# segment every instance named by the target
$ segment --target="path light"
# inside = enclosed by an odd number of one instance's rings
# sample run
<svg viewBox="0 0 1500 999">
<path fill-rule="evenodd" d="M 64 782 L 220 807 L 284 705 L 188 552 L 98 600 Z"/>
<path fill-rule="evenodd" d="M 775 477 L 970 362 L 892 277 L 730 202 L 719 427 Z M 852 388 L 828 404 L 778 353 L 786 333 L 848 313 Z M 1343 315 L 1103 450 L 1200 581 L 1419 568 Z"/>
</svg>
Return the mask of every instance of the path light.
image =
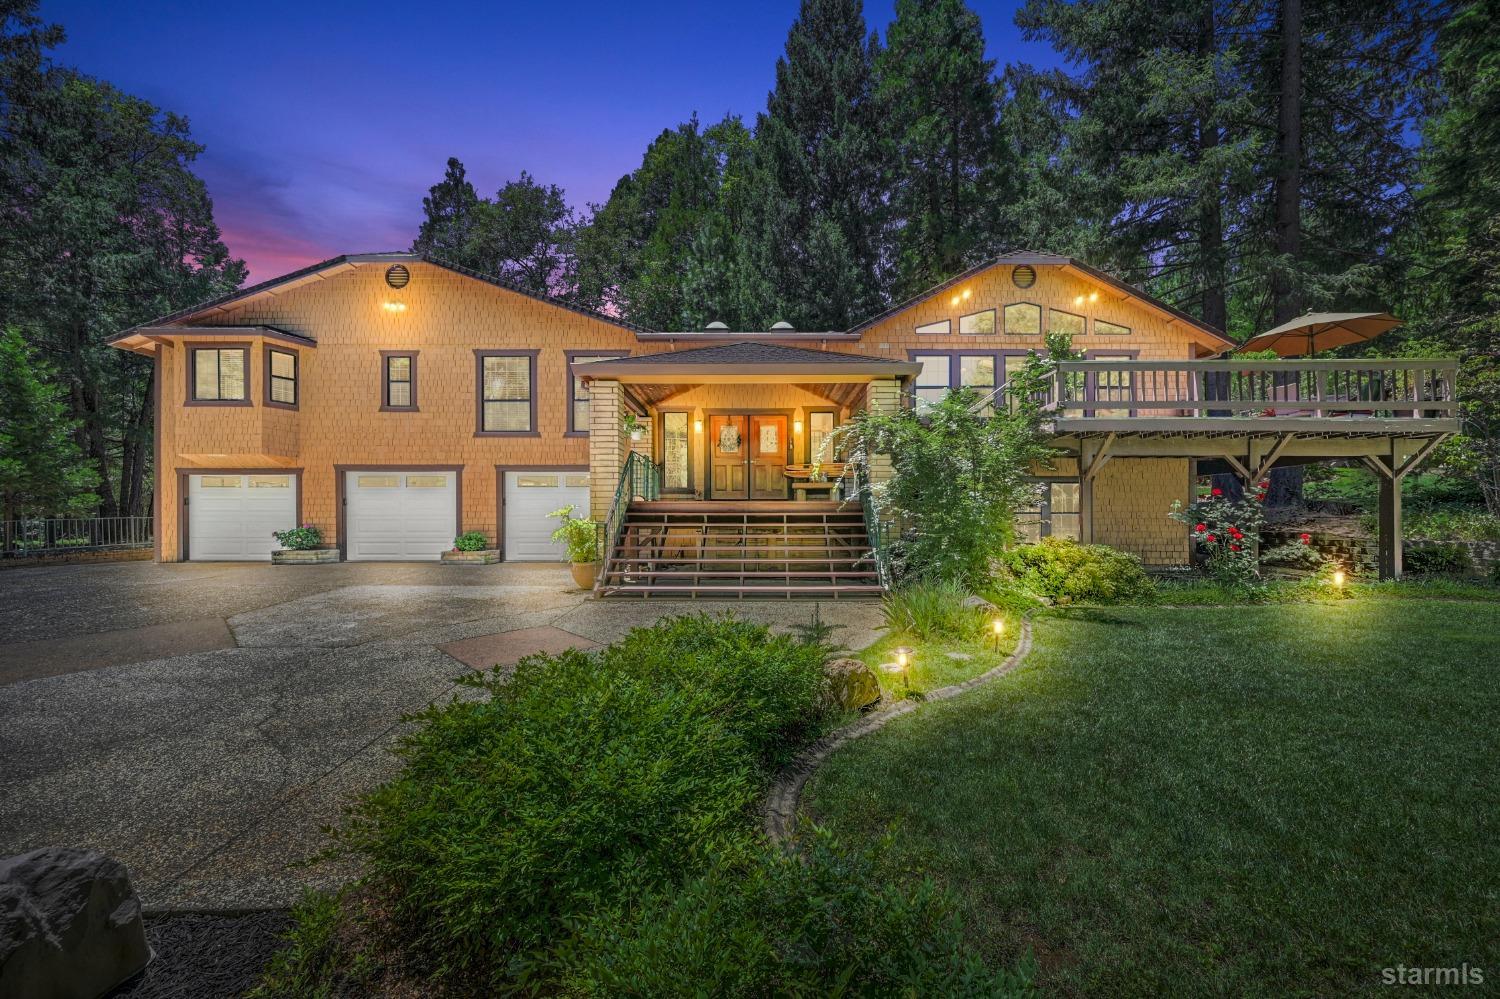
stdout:
<svg viewBox="0 0 1500 999">
<path fill-rule="evenodd" d="M 992 632 L 995 644 L 996 651 L 998 652 L 1004 629 L 1004 620 L 998 617 L 994 619 L 992 626 Z"/>
<path fill-rule="evenodd" d="M 1342 590 L 1345 584 L 1346 577 L 1345 573 L 1342 569 L 1338 569 L 1333 574 L 1333 585 L 1337 590 Z"/>
<path fill-rule="evenodd" d="M 903 646 L 892 650 L 895 657 L 895 662 L 882 664 L 881 668 L 884 672 L 901 674 L 904 689 L 909 690 L 909 669 L 914 650 Z"/>
</svg>

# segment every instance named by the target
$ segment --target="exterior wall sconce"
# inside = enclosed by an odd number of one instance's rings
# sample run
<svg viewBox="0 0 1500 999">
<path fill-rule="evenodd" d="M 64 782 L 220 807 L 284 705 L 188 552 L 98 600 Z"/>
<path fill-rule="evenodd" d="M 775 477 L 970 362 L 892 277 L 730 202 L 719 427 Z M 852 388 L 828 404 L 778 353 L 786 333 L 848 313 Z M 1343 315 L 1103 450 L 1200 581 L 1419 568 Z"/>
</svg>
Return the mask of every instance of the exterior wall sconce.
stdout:
<svg viewBox="0 0 1500 999">
<path fill-rule="evenodd" d="M 693 425 L 694 433 L 703 433 L 703 421 L 700 419 L 695 419 Z"/>
<path fill-rule="evenodd" d="M 402 302 L 392 301 L 387 301 L 383 303 L 383 308 L 387 311 L 393 313 L 401 313 L 406 311 L 406 304 Z"/>
<path fill-rule="evenodd" d="M 803 422 L 800 418 L 793 421 L 793 427 L 794 433 L 799 434 L 803 433 Z"/>
</svg>

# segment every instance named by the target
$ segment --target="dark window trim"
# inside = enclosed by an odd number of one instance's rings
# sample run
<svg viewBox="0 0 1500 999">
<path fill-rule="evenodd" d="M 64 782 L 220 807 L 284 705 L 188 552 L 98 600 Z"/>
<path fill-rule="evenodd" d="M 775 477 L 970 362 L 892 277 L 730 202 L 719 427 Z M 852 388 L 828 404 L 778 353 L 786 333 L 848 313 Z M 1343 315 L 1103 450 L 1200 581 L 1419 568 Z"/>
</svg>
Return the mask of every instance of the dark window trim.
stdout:
<svg viewBox="0 0 1500 999">
<path fill-rule="evenodd" d="M 694 409 L 689 408 L 670 408 L 657 410 L 656 439 L 653 443 L 654 459 L 662 464 L 664 469 L 666 435 L 665 430 L 665 416 L 669 414 L 684 414 L 686 419 L 687 441 L 687 485 L 681 488 L 668 488 L 663 484 L 662 492 L 677 495 L 690 495 L 696 493 L 694 476 L 695 468 L 693 438 Z"/>
<path fill-rule="evenodd" d="M 381 350 L 381 401 L 380 412 L 420 412 L 418 396 L 418 360 L 419 350 Z M 405 406 L 394 406 L 389 404 L 389 361 L 390 357 L 405 357 L 409 359 L 410 404 Z"/>
<path fill-rule="evenodd" d="M 190 561 L 189 540 L 190 535 L 188 522 L 191 515 L 188 484 L 189 477 L 195 475 L 274 475 L 287 474 L 295 477 L 295 527 L 304 524 L 303 513 L 303 467 L 276 467 L 255 468 L 238 467 L 220 468 L 181 468 L 177 469 L 178 495 L 178 505 L 181 515 L 178 519 L 178 561 Z"/>
<path fill-rule="evenodd" d="M 474 437 L 540 437 L 537 420 L 538 357 L 541 349 L 495 349 L 475 348 L 475 386 L 474 391 L 476 418 Z M 529 400 L 530 404 L 529 429 L 524 431 L 488 431 L 484 429 L 483 419 L 485 399 L 483 395 L 484 381 L 483 377 L 484 361 L 486 357 L 525 357 L 529 359 L 530 378 L 529 383 Z"/>
<path fill-rule="evenodd" d="M 624 351 L 592 350 L 565 350 L 565 397 L 567 401 L 567 429 L 564 436 L 575 437 L 586 437 L 590 434 L 587 428 L 581 429 L 577 428 L 574 422 L 574 404 L 576 400 L 573 395 L 573 374 L 571 367 L 576 359 L 586 357 L 598 359 L 616 359 L 630 356 L 629 352 Z"/>
<path fill-rule="evenodd" d="M 1073 476 L 1025 476 L 1023 480 L 1047 487 L 1039 490 L 1038 505 L 1036 509 L 1038 516 L 1038 538 L 1046 538 L 1052 536 L 1051 485 L 1062 484 L 1080 485 L 1080 476 Z M 1062 514 L 1079 518 L 1081 527 L 1081 510 Z M 1031 512 L 1027 510 L 1017 511 L 1018 515 Z M 1082 499 L 1080 494 L 1080 509 Z"/>
<path fill-rule="evenodd" d="M 947 318 L 920 324 L 914 324 L 913 329 L 914 335 L 923 336 L 943 336 L 952 335 L 953 331 L 953 322 L 951 318 Z M 946 328 L 941 332 L 934 332 L 926 331 L 924 327 L 935 326 L 942 323 Z"/>
<path fill-rule="evenodd" d="M 1002 332 L 1007 336 L 1030 337 L 1043 337 L 1046 331 L 1045 314 L 1047 308 L 1040 303 L 1027 300 L 1020 300 L 1005 303 L 1000 309 L 999 318 Z M 1035 308 L 1038 312 L 1037 333 L 1012 332 L 1005 320 L 1005 312 L 1010 308 L 1023 305 Z"/>
<path fill-rule="evenodd" d="M 1083 336 L 1088 335 L 1089 325 L 1088 317 L 1084 314 L 1074 313 L 1068 310 L 1049 306 L 1047 308 L 1047 316 L 1046 331 L 1049 333 L 1054 332 L 1050 321 L 1052 313 L 1057 313 L 1080 319 L 1082 323 L 1082 329 L 1078 335 Z"/>
<path fill-rule="evenodd" d="M 247 342 L 213 343 L 191 342 L 184 344 L 186 351 L 186 390 L 185 406 L 232 407 L 249 407 L 253 405 L 253 371 L 249 356 L 253 344 Z M 243 399 L 197 399 L 196 394 L 196 355 L 199 350 L 210 350 L 217 351 L 238 350 L 242 354 L 245 376 L 245 395 Z"/>
<path fill-rule="evenodd" d="M 298 354 L 294 351 L 266 345 L 264 350 L 265 392 L 264 404 L 268 407 L 295 411 L 300 407 L 300 359 Z M 293 393 L 293 401 L 289 403 L 276 400 L 272 397 L 273 379 L 272 355 L 280 353 L 291 356 L 294 371 L 291 377 Z"/>
<path fill-rule="evenodd" d="M 831 414 L 833 418 L 834 430 L 840 425 L 840 411 L 839 407 L 825 406 L 823 407 L 808 407 L 804 409 L 805 420 L 804 445 L 805 461 L 810 465 L 815 459 L 812 450 L 811 438 L 812 434 L 812 418 L 814 414 L 827 413 Z M 829 461 L 837 461 L 837 455 L 830 455 Z"/>
<path fill-rule="evenodd" d="M 987 337 L 1001 335 L 1001 317 L 998 308 L 994 306 L 969 313 L 960 316 L 958 322 L 958 335 L 964 336 Z M 990 333 L 963 333 L 963 320 L 984 314 L 985 313 L 993 313 L 995 318 L 995 329 Z"/>
</svg>

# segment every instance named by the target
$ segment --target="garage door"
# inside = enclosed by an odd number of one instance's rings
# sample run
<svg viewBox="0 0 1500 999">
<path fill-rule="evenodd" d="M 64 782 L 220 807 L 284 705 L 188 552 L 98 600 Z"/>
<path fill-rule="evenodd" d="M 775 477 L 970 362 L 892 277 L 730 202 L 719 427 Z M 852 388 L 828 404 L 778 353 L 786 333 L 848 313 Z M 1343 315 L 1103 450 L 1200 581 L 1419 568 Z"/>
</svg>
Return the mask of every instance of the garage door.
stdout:
<svg viewBox="0 0 1500 999">
<path fill-rule="evenodd" d="M 423 471 L 349 471 L 345 473 L 346 559 L 351 560 L 407 561 L 436 561 L 444 550 L 451 548 L 457 533 L 457 473 L 450 470 Z"/>
<path fill-rule="evenodd" d="M 530 471 L 505 471 L 504 476 L 504 558 L 508 561 L 565 561 L 566 547 L 551 540 L 551 535 L 558 525 L 558 520 L 547 518 L 548 514 L 564 506 L 575 505 L 577 516 L 587 516 L 589 508 L 589 476 L 587 472 L 538 469 Z"/>
<path fill-rule="evenodd" d="M 278 546 L 271 532 L 296 527 L 296 476 L 292 474 L 250 474 L 208 475 L 188 476 L 188 557 L 192 560 L 269 560 L 271 551 Z"/>
</svg>

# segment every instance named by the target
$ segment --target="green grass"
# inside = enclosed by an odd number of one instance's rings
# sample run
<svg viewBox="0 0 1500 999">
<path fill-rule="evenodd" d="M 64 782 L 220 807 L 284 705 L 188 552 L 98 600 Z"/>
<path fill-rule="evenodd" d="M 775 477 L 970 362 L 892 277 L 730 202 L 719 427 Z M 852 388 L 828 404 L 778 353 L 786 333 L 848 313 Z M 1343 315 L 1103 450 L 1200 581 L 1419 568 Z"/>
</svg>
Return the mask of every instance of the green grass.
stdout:
<svg viewBox="0 0 1500 999">
<path fill-rule="evenodd" d="M 1037 623 L 1037 649 L 1016 673 L 955 701 L 935 704 L 835 753 L 808 792 L 811 812 L 851 845 L 891 834 L 900 866 L 929 873 L 961 895 L 972 941 L 995 967 L 1037 956 L 1041 989 L 1069 994 L 1323 994 L 1379 990 L 1383 967 L 1495 965 L 1500 937 L 1500 767 L 1500 605 L 1346 600 L 1339 603 L 1194 609 L 1102 608 L 1055 612 Z"/>
<path fill-rule="evenodd" d="M 1235 604 L 1312 604 L 1335 605 L 1364 601 L 1415 600 L 1422 601 L 1445 600 L 1500 602 L 1500 586 L 1478 579 L 1430 578 L 1393 581 L 1348 582 L 1342 596 L 1326 582 L 1314 579 L 1298 580 L 1273 580 L 1252 589 L 1235 590 L 1204 579 L 1161 582 L 1150 603 L 1168 606 L 1211 606 Z"/>
</svg>

